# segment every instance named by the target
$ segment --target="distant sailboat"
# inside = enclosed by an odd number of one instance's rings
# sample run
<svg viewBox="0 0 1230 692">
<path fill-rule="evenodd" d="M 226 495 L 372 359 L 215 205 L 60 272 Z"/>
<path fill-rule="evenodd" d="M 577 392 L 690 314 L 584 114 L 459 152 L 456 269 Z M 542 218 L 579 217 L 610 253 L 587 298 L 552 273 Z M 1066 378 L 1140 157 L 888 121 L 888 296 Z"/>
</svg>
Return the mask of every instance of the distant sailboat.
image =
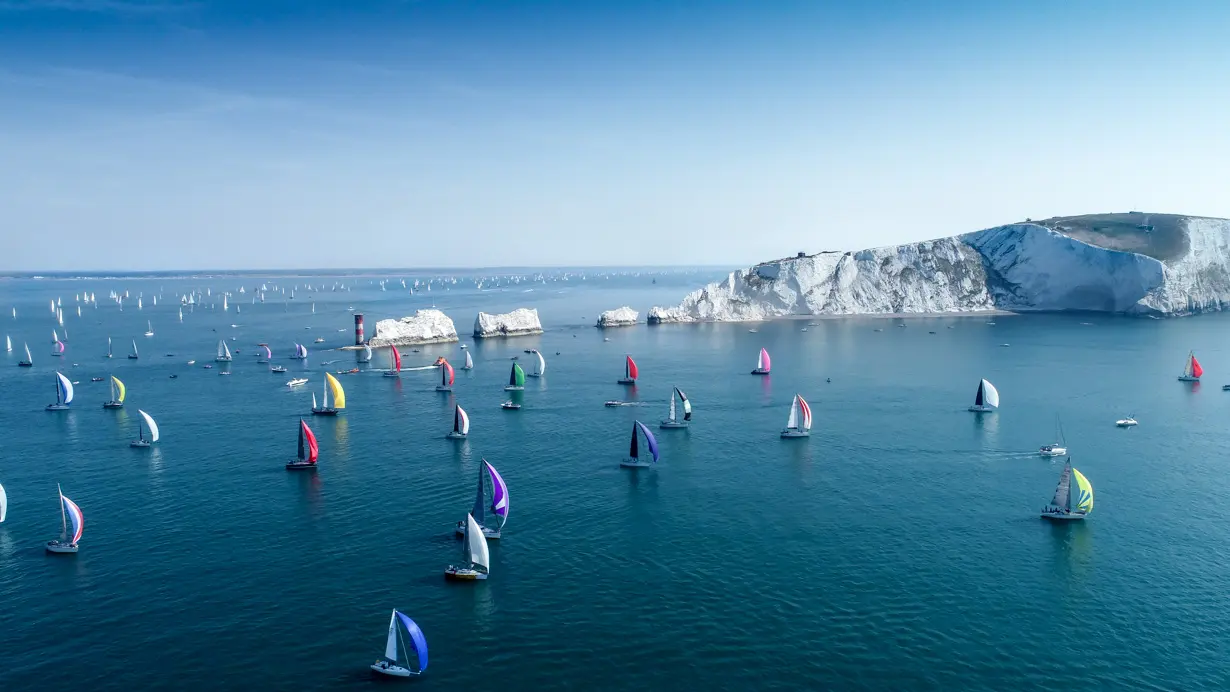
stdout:
<svg viewBox="0 0 1230 692">
<path fill-rule="evenodd" d="M 60 506 L 62 513 L 62 531 L 58 540 L 49 541 L 46 545 L 47 552 L 56 553 L 78 553 L 78 544 L 83 534 L 84 522 L 83 514 L 78 506 L 63 494 L 58 484 L 58 492 L 60 500 Z M 69 533 L 69 524 L 71 520 L 72 533 Z"/>
<path fill-rule="evenodd" d="M 509 507 L 508 489 L 503 479 L 490 463 L 483 459 L 480 464 L 475 503 L 469 517 L 478 524 L 485 538 L 500 539 L 502 529 L 506 523 Z M 459 521 L 456 528 L 458 534 L 465 536 L 467 521 Z M 491 499 L 488 505 L 486 490 L 487 483 L 491 485 Z M 491 522 L 495 526 L 487 526 L 489 512 L 492 516 Z"/>
<path fill-rule="evenodd" d="M 440 384 L 436 386 L 436 391 L 441 392 L 451 392 L 455 379 L 455 374 L 454 369 L 446 359 L 441 358 L 439 366 L 441 373 L 441 380 Z"/>
<path fill-rule="evenodd" d="M 634 385 L 639 374 L 637 366 L 631 356 L 626 356 L 625 371 L 625 377 L 618 380 L 617 383 L 624 385 Z"/>
<path fill-rule="evenodd" d="M 266 345 L 261 345 L 258 359 L 258 364 L 266 364 L 271 362 L 272 356 L 271 349 Z"/>
<path fill-rule="evenodd" d="M 545 360 L 542 354 L 539 350 L 536 349 L 532 351 L 537 358 L 537 366 L 535 370 L 528 375 L 532 377 L 542 377 L 545 372 L 546 365 Z"/>
<path fill-rule="evenodd" d="M 230 362 L 234 359 L 225 340 L 226 339 L 220 339 L 217 344 L 216 356 L 215 361 L 218 362 Z"/>
<path fill-rule="evenodd" d="M 472 370 L 474 366 L 472 358 L 468 350 L 465 353 L 465 361 L 462 370 Z"/>
<path fill-rule="evenodd" d="M 1062 427 L 1058 416 L 1056 416 L 1056 442 L 1042 446 L 1039 451 L 1040 455 L 1046 457 L 1054 457 L 1063 456 L 1068 453 Z"/>
<path fill-rule="evenodd" d="M 1073 520 L 1082 520 L 1092 511 L 1094 502 L 1093 489 L 1086 477 L 1073 467 L 1069 458 L 1063 470 L 1054 495 L 1050 504 L 1042 510 L 1040 516 L 1047 519 L 1060 521 Z M 1071 484 L 1072 479 L 1076 480 L 1078 494 L 1076 500 L 1074 509 Z"/>
<path fill-rule="evenodd" d="M 400 377 L 401 365 L 401 358 L 396 346 L 390 345 L 391 365 L 391 369 L 382 374 L 386 377 Z"/>
<path fill-rule="evenodd" d="M 1178 381 L 1195 382 L 1199 381 L 1203 373 L 1203 369 L 1194 355 L 1194 351 L 1190 352 L 1182 375 L 1178 377 Z"/>
<path fill-rule="evenodd" d="M 126 387 L 118 378 L 112 375 L 110 381 L 111 399 L 103 404 L 103 408 L 108 409 L 115 409 L 122 408 L 124 400 L 126 396 Z"/>
<path fill-rule="evenodd" d="M 791 408 L 786 427 L 779 435 L 783 438 L 792 438 L 809 437 L 812 423 L 812 415 L 809 405 L 802 396 L 797 393 L 792 401 Z"/>
<path fill-rule="evenodd" d="M 455 405 L 455 410 L 453 430 L 445 436 L 450 439 L 463 439 L 467 437 L 470 426 L 470 422 L 468 414 L 459 405 Z"/>
<path fill-rule="evenodd" d="M 688 428 L 691 420 L 692 411 L 690 402 L 684 393 L 676 386 L 672 392 L 669 408 L 668 418 L 660 423 L 660 428 L 665 429 L 673 429 Z M 682 420 L 677 419 L 676 396 L 680 401 L 683 412 L 683 416 Z"/>
<path fill-rule="evenodd" d="M 318 446 L 315 436 L 305 422 L 301 418 L 298 439 L 298 451 L 297 458 L 287 463 L 286 468 L 290 470 L 315 470 L 318 459 Z"/>
<path fill-rule="evenodd" d="M 463 561 L 461 566 L 450 565 L 445 571 L 446 578 L 460 580 L 484 580 L 488 578 L 490 567 L 488 547 L 482 528 L 475 520 L 473 516 L 468 515 L 466 521 L 466 528 L 462 551 Z"/>
<path fill-rule="evenodd" d="M 56 372 L 55 384 L 56 392 L 56 403 L 47 405 L 45 410 L 54 411 L 68 410 L 74 397 L 74 390 L 72 382 L 60 372 Z"/>
<path fill-rule="evenodd" d="M 340 382 L 330 373 L 326 372 L 323 393 L 323 405 L 318 408 L 315 405 L 314 393 L 313 397 L 314 403 L 312 410 L 312 415 L 320 415 L 335 416 L 346 407 L 346 402 L 344 390 Z M 333 406 L 330 406 L 330 395 L 332 395 Z"/>
<path fill-rule="evenodd" d="M 359 357 L 358 362 L 363 363 L 370 363 L 372 359 L 373 355 L 371 348 L 368 344 L 364 344 L 363 349 L 363 354 Z"/>
<path fill-rule="evenodd" d="M 147 321 L 147 330 L 144 334 L 145 337 L 150 337 L 154 336 L 154 332 L 152 328 L 152 321 Z"/>
<path fill-rule="evenodd" d="M 23 347 L 25 352 L 25 360 L 19 361 L 18 366 L 21 367 L 32 367 L 32 359 L 28 345 L 23 343 Z"/>
<path fill-rule="evenodd" d="M 13 350 L 11 341 L 10 337 L 6 335 L 5 344 L 6 342 L 6 352 L 10 352 Z"/>
<path fill-rule="evenodd" d="M 428 665 L 428 649 L 424 634 L 414 621 L 394 608 L 390 621 L 384 657 L 369 666 L 375 673 L 395 677 L 405 677 L 421 675 Z M 398 624 L 400 622 L 415 652 L 418 667 L 412 670 L 409 666 L 410 660 L 405 641 Z M 403 661 L 408 665 L 400 665 L 399 660 L 399 650 Z"/>
<path fill-rule="evenodd" d="M 658 446 L 654 437 L 648 428 L 638 421 L 634 421 L 630 446 L 629 457 L 619 463 L 623 467 L 648 467 L 657 462 L 659 458 Z M 642 459 L 640 455 L 638 432 L 643 434 L 653 462 Z"/>
<path fill-rule="evenodd" d="M 0 524 L 5 521 L 7 513 L 7 495 L 2 485 L 0 485 Z"/>
<path fill-rule="evenodd" d="M 126 357 L 129 359 L 138 359 L 139 355 L 137 347 L 135 340 L 133 340 L 132 345 L 132 352 Z"/>
<path fill-rule="evenodd" d="M 505 391 L 519 391 L 524 390 L 525 380 L 525 372 L 518 364 L 514 362 L 511 369 L 509 383 L 504 388 Z"/>
<path fill-rule="evenodd" d="M 110 336 L 107 339 L 108 344 L 106 358 L 113 358 L 112 347 L 112 340 Z"/>
<path fill-rule="evenodd" d="M 178 318 L 180 323 L 184 322 L 183 321 L 183 312 L 181 307 L 179 310 L 179 314 Z"/>
<path fill-rule="evenodd" d="M 978 413 L 993 412 L 998 408 L 1000 401 L 997 389 L 987 379 L 982 379 L 977 390 L 974 405 L 970 406 L 968 411 Z"/>
<path fill-rule="evenodd" d="M 225 311 L 229 310 L 228 301 L 227 302 L 227 297 L 224 293 L 223 298 L 223 302 L 222 307 L 224 311 Z"/>
<path fill-rule="evenodd" d="M 750 374 L 759 375 L 766 375 L 770 374 L 771 366 L 771 360 L 769 354 L 765 348 L 762 348 L 759 354 L 757 367 Z"/>
<path fill-rule="evenodd" d="M 50 355 L 59 357 L 63 355 L 66 349 L 65 344 L 58 340 L 54 342 L 52 354 Z"/>
<path fill-rule="evenodd" d="M 130 447 L 143 448 L 150 447 L 151 443 L 159 441 L 160 436 L 159 429 L 154 420 L 151 416 L 142 410 L 138 409 L 138 413 L 140 417 L 138 420 L 139 440 L 130 442 Z M 144 437 L 143 430 L 148 427 L 150 434 L 148 438 Z"/>
<path fill-rule="evenodd" d="M 295 352 L 291 359 L 304 360 L 308 358 L 308 353 L 307 349 L 304 345 L 300 344 L 295 344 Z"/>
</svg>

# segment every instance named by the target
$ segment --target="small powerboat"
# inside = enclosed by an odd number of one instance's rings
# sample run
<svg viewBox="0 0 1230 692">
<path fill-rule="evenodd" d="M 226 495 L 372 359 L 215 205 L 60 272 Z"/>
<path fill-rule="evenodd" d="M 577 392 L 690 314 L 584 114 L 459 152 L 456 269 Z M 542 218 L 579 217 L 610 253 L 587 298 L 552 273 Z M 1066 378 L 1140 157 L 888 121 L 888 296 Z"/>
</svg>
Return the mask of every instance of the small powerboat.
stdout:
<svg viewBox="0 0 1230 692">
<path fill-rule="evenodd" d="M 284 366 L 276 365 L 271 368 L 271 372 L 276 373 L 284 373 L 288 371 Z"/>
<path fill-rule="evenodd" d="M 92 377 L 91 380 L 93 382 L 100 382 L 104 380 L 104 378 L 100 377 Z"/>
<path fill-rule="evenodd" d="M 618 407 L 623 406 L 625 402 L 620 401 L 616 400 L 605 401 L 604 406 L 607 407 Z"/>
<path fill-rule="evenodd" d="M 1137 426 L 1138 422 L 1130 414 L 1127 418 L 1121 419 L 1116 422 L 1116 426 L 1124 428 Z"/>
<path fill-rule="evenodd" d="M 297 379 L 292 379 L 286 383 L 288 387 L 293 387 L 302 385 L 308 382 L 308 378 L 295 378 Z"/>
<path fill-rule="evenodd" d="M 501 408 L 507 410 L 519 410 L 521 407 L 521 405 L 510 400 L 505 402 L 501 406 Z"/>
</svg>

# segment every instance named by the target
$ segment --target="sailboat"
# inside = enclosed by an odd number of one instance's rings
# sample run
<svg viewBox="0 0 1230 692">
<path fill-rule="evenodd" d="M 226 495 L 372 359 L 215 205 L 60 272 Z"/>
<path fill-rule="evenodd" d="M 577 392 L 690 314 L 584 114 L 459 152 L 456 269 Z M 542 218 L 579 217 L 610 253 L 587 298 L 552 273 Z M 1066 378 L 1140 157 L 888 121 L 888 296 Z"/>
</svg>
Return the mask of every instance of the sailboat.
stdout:
<svg viewBox="0 0 1230 692">
<path fill-rule="evenodd" d="M 786 428 L 781 431 L 780 438 L 794 438 L 809 437 L 812 423 L 812 416 L 809 404 L 797 393 L 793 399 Z"/>
<path fill-rule="evenodd" d="M 292 357 L 292 359 L 304 360 L 308 358 L 308 353 L 307 349 L 304 345 L 300 344 L 295 344 L 295 353 Z"/>
<path fill-rule="evenodd" d="M 479 526 L 484 537 L 490 539 L 500 539 L 503 526 L 506 524 L 509 507 L 509 498 L 507 486 L 500 475 L 489 462 L 483 458 L 479 470 L 475 503 L 469 516 Z M 465 536 L 467 521 L 458 521 L 455 533 Z M 489 481 L 491 485 L 491 497 L 490 504 L 487 503 L 486 486 Z M 493 515 L 492 522 L 494 527 L 487 526 L 487 513 Z"/>
<path fill-rule="evenodd" d="M 54 342 L 52 354 L 50 355 L 58 357 L 63 356 L 66 347 L 64 343 L 58 340 Z"/>
<path fill-rule="evenodd" d="M 6 352 L 10 352 L 13 350 L 11 341 L 10 337 L 6 334 L 5 344 L 6 342 Z"/>
<path fill-rule="evenodd" d="M 363 363 L 367 363 L 371 362 L 373 354 L 371 348 L 368 344 L 364 344 L 363 349 L 363 354 L 359 357 L 358 362 Z"/>
<path fill-rule="evenodd" d="M 112 347 L 112 341 L 111 337 L 107 337 L 108 345 L 106 358 L 113 358 Z"/>
<path fill-rule="evenodd" d="M 54 411 L 68 410 L 74 395 L 74 389 L 71 381 L 60 372 L 56 372 L 56 403 L 47 405 L 45 410 Z"/>
<path fill-rule="evenodd" d="M 298 450 L 297 459 L 290 461 L 285 465 L 288 470 L 315 470 L 318 458 L 318 446 L 315 436 L 305 422 L 301 418 L 298 439 Z"/>
<path fill-rule="evenodd" d="M 184 322 L 183 321 L 183 312 L 182 308 L 180 308 L 178 318 L 180 323 Z"/>
<path fill-rule="evenodd" d="M 271 350 L 266 344 L 259 347 L 263 351 L 259 356 L 257 363 L 260 364 L 266 364 L 271 362 L 272 356 Z"/>
<path fill-rule="evenodd" d="M 505 391 L 520 391 L 524 390 L 525 378 L 525 372 L 518 364 L 514 362 L 511 369 L 509 383 L 504 388 Z"/>
<path fill-rule="evenodd" d="M 228 346 L 225 341 L 225 339 L 219 339 L 217 346 L 215 362 L 231 362 L 233 358 Z"/>
<path fill-rule="evenodd" d="M 460 369 L 467 370 L 472 370 L 474 366 L 472 358 L 468 350 L 465 353 L 465 361 L 463 367 Z"/>
<path fill-rule="evenodd" d="M 138 409 L 138 413 L 140 417 L 138 421 L 139 439 L 130 443 L 130 447 L 141 448 L 145 448 L 150 447 L 151 443 L 159 441 L 160 436 L 159 429 L 154 420 L 151 416 L 142 410 Z M 143 430 L 147 426 L 151 434 L 147 440 L 143 434 Z M 141 424 L 143 419 L 144 425 Z"/>
<path fill-rule="evenodd" d="M 488 578 L 490 568 L 488 547 L 482 528 L 475 520 L 473 516 L 467 515 L 462 554 L 463 560 L 461 566 L 450 565 L 445 571 L 446 579 L 465 580 L 484 580 Z"/>
<path fill-rule="evenodd" d="M 634 421 L 632 432 L 629 457 L 619 463 L 623 467 L 648 467 L 659 460 L 659 452 L 656 440 L 648 428 L 639 421 Z M 653 462 L 641 459 L 639 447 L 638 431 L 644 435 Z"/>
<path fill-rule="evenodd" d="M 389 624 L 388 635 L 384 657 L 378 660 L 370 666 L 371 670 L 380 674 L 395 677 L 405 677 L 421 675 L 426 669 L 428 662 L 428 649 L 424 634 L 414 621 L 394 608 Z M 398 624 L 400 622 L 414 649 L 417 662 L 417 670 L 399 664 L 399 650 L 405 663 L 410 664 L 410 658 L 406 648 L 406 644 Z"/>
<path fill-rule="evenodd" d="M 545 372 L 545 366 L 546 368 L 545 360 L 542 354 L 539 350 L 535 349 L 531 352 L 537 356 L 537 366 L 535 370 L 528 375 L 531 377 L 541 377 Z"/>
<path fill-rule="evenodd" d="M 224 293 L 223 298 L 223 302 L 222 307 L 225 312 L 229 309 L 227 298 L 227 297 Z"/>
<path fill-rule="evenodd" d="M 441 383 L 435 387 L 437 392 L 451 392 L 455 379 L 455 374 L 454 369 L 446 359 L 441 358 L 439 365 L 441 372 Z"/>
<path fill-rule="evenodd" d="M 315 399 L 313 393 L 313 407 L 311 411 L 313 415 L 319 415 L 336 416 L 339 411 L 345 409 L 346 403 L 344 390 L 340 382 L 330 373 L 326 372 L 323 390 L 323 405 L 319 408 L 315 406 Z M 330 394 L 332 394 L 333 406 L 330 406 Z"/>
<path fill-rule="evenodd" d="M 676 386 L 672 392 L 670 401 L 668 418 L 660 423 L 660 428 L 665 429 L 689 428 L 692 412 L 690 402 L 684 393 Z M 682 420 L 677 419 L 676 396 L 680 401 L 683 412 L 683 416 Z"/>
<path fill-rule="evenodd" d="M 1198 382 L 1203 373 L 1203 369 L 1194 355 L 1194 351 L 1190 352 L 1182 375 L 1178 377 L 1178 381 L 1193 382 Z"/>
<path fill-rule="evenodd" d="M 19 361 L 18 366 L 21 367 L 32 367 L 32 358 L 27 344 L 23 344 L 24 349 L 25 353 L 25 360 Z"/>
<path fill-rule="evenodd" d="M 1056 436 L 1057 442 L 1042 446 L 1039 450 L 1040 455 L 1046 457 L 1054 457 L 1063 456 L 1067 454 L 1066 442 L 1058 416 L 1056 416 Z"/>
<path fill-rule="evenodd" d="M 449 439 L 465 439 L 468 434 L 470 426 L 470 422 L 468 414 L 458 405 L 455 406 L 454 425 L 453 430 L 445 436 Z"/>
<path fill-rule="evenodd" d="M 771 366 L 771 360 L 769 354 L 765 348 L 762 348 L 759 354 L 757 367 L 751 371 L 751 374 L 758 375 L 766 375 L 770 374 Z"/>
<path fill-rule="evenodd" d="M 62 493 L 61 486 L 57 486 L 62 514 L 62 531 L 59 539 L 47 542 L 46 547 L 47 552 L 56 553 L 78 553 L 78 544 L 83 534 L 84 522 L 83 515 L 79 507 Z M 68 526 L 71 519 L 72 533 L 70 537 Z"/>
<path fill-rule="evenodd" d="M 137 347 L 135 340 L 133 340 L 132 345 L 132 352 L 126 357 L 129 359 L 138 359 L 139 355 Z"/>
<path fill-rule="evenodd" d="M 385 372 L 382 376 L 389 377 L 400 377 L 401 365 L 401 358 L 396 346 L 391 345 L 390 347 L 392 363 L 391 369 Z"/>
<path fill-rule="evenodd" d="M 1094 502 L 1093 489 L 1087 478 L 1072 466 L 1070 458 L 1066 462 L 1054 495 L 1049 505 L 1042 510 L 1040 516 L 1047 519 L 1060 521 L 1073 520 L 1082 520 L 1092 511 Z M 1073 477 L 1076 482 L 1078 492 L 1074 509 L 1071 484 Z"/>
<path fill-rule="evenodd" d="M 154 336 L 154 332 L 152 328 L 152 321 L 147 321 L 147 330 L 144 334 L 145 337 L 150 337 Z"/>
<path fill-rule="evenodd" d="M 7 495 L 2 485 L 0 485 L 0 523 L 4 523 L 7 513 Z"/>
<path fill-rule="evenodd" d="M 111 399 L 103 404 L 103 408 L 108 409 L 115 409 L 122 408 L 124 400 L 126 396 L 126 387 L 118 378 L 112 375 L 110 381 Z"/>
<path fill-rule="evenodd" d="M 977 413 L 994 412 L 999 406 L 1000 401 L 997 389 L 987 379 L 982 379 L 978 387 L 974 404 L 968 408 L 968 411 Z"/>
<path fill-rule="evenodd" d="M 617 383 L 624 385 L 634 385 L 639 374 L 637 366 L 631 356 L 626 356 L 625 373 L 625 377 L 618 380 Z"/>
</svg>

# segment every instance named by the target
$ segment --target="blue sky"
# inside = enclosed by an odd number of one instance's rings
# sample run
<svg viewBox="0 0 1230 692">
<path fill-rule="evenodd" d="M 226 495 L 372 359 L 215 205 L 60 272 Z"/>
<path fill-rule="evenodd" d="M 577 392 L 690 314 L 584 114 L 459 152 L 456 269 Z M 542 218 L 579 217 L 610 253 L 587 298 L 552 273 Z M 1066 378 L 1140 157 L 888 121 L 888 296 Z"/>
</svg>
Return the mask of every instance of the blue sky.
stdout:
<svg viewBox="0 0 1230 692">
<path fill-rule="evenodd" d="M 1230 8 L 1226 3 L 1027 2 L 557 1 L 284 1 L 0 0 L 0 215 L 8 250 L 0 255 L 2 270 L 654 264 L 747 264 L 803 250 L 848 249 L 950 235 L 1021 218 L 1134 209 L 1230 217 L 1230 132 L 1227 128 Z"/>
</svg>

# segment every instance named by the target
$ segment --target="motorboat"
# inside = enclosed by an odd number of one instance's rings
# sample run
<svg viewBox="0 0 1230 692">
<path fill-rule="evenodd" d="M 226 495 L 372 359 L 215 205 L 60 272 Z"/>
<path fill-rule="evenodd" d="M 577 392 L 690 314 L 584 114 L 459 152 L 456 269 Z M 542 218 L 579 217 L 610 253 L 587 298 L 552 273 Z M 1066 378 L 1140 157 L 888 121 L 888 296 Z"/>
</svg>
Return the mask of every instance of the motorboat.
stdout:
<svg viewBox="0 0 1230 692">
<path fill-rule="evenodd" d="M 1116 426 L 1125 428 L 1137 426 L 1138 422 L 1130 415 L 1123 419 L 1116 421 Z"/>
<path fill-rule="evenodd" d="M 297 386 L 302 385 L 308 382 L 308 378 L 296 378 L 288 381 L 286 384 L 289 387 L 293 387 Z"/>
<path fill-rule="evenodd" d="M 269 370 L 273 373 L 286 373 L 287 369 L 283 366 L 279 365 L 275 365 Z"/>
<path fill-rule="evenodd" d="M 1040 456 L 1047 457 L 1053 457 L 1066 456 L 1068 452 L 1065 440 L 1060 422 L 1057 415 L 1056 420 L 1056 438 L 1057 442 L 1040 447 L 1039 452 Z"/>
<path fill-rule="evenodd" d="M 501 404 L 501 408 L 507 410 L 518 410 L 522 407 L 520 404 L 510 400 Z"/>
</svg>

